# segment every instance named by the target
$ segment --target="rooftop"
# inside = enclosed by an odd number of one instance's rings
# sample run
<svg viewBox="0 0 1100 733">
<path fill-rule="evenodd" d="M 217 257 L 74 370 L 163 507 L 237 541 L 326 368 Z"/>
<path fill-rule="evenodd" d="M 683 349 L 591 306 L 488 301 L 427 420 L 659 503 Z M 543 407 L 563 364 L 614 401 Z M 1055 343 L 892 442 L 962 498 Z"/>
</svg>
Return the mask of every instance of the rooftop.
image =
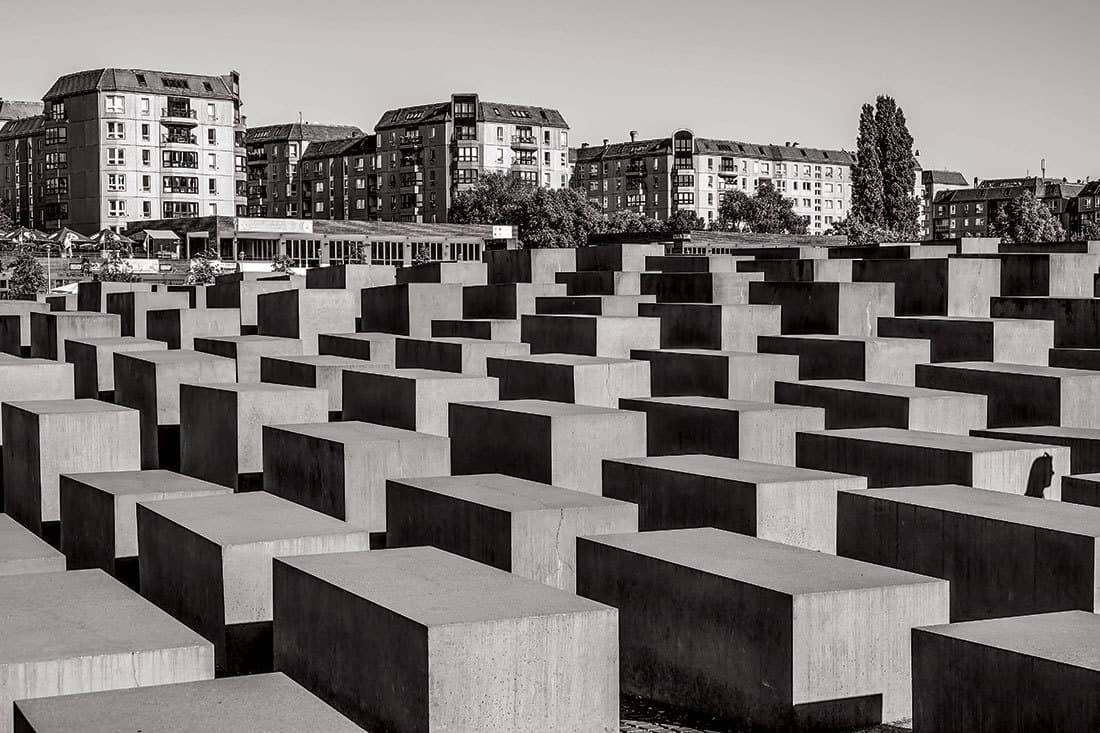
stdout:
<svg viewBox="0 0 1100 733">
<path fill-rule="evenodd" d="M 921 176 L 923 185 L 933 184 L 962 186 L 964 187 L 969 186 L 969 181 L 960 172 L 944 170 L 923 170 Z"/>
<path fill-rule="evenodd" d="M 506 103 L 479 101 L 476 121 L 563 128 L 568 129 L 568 125 L 559 111 L 555 109 L 535 106 Z M 381 117 L 376 126 L 378 130 L 444 122 L 451 117 L 451 102 L 441 102 L 387 110 Z"/>
<path fill-rule="evenodd" d="M 44 104 L 40 101 L 28 101 L 8 100 L 0 99 L 0 121 L 13 120 L 29 117 L 42 114 L 44 110 Z"/>
<path fill-rule="evenodd" d="M 796 145 L 759 144 L 727 140 L 695 137 L 694 142 L 694 153 L 731 157 L 742 157 L 771 160 L 779 162 L 799 162 L 840 165 L 852 165 L 855 161 L 854 153 L 842 150 L 807 148 Z M 651 155 L 671 155 L 673 151 L 672 137 L 656 139 L 629 141 L 575 149 L 576 162 L 594 162 L 600 160 L 619 159 Z"/>
<path fill-rule="evenodd" d="M 25 117 L 8 121 L 0 127 L 0 140 L 8 140 L 18 138 L 31 136 L 44 133 L 44 129 L 45 115 L 33 115 L 35 116 Z"/>
<path fill-rule="evenodd" d="M 250 128 L 246 134 L 246 144 L 258 144 L 272 142 L 302 141 L 313 142 L 323 142 L 348 139 L 365 134 L 359 127 L 350 125 L 328 125 L 305 122 L 295 122 L 293 123 L 281 124 Z"/>
<path fill-rule="evenodd" d="M 322 141 L 311 144 L 305 153 L 301 157 L 302 161 L 312 160 L 349 155 L 366 154 L 374 154 L 376 137 L 372 134 L 359 134 L 354 136 L 338 139 Z"/>
<path fill-rule="evenodd" d="M 186 74 L 138 69 L 103 68 L 77 72 L 59 77 L 42 98 L 48 101 L 95 92 L 117 91 L 219 99 L 234 99 L 238 97 L 226 77 Z"/>
</svg>

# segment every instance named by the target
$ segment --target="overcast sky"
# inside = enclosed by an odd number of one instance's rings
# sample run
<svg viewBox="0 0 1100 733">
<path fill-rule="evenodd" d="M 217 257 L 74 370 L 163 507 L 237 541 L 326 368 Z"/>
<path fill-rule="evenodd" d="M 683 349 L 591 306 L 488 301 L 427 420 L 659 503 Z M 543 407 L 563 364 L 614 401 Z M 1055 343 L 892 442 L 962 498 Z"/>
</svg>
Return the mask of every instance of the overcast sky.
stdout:
<svg viewBox="0 0 1100 733">
<path fill-rule="evenodd" d="M 475 91 L 485 100 L 543 105 L 560 109 L 571 126 L 573 143 L 625 139 L 632 128 L 645 137 L 665 136 L 685 126 L 701 135 L 764 143 L 796 140 L 805 146 L 853 149 L 860 104 L 883 92 L 894 95 L 906 113 L 924 168 L 955 168 L 971 178 L 1035 174 L 1045 156 L 1048 176 L 1100 177 L 1099 97 L 1090 53 L 1100 35 L 1100 0 L 925 0 L 665 0 L 541 0 L 421 0 L 409 2 L 366 0 L 190 0 L 170 5 L 148 0 L 55 1 L 0 0 L 1 98 L 38 99 L 57 76 L 76 70 L 112 66 L 211 74 L 240 70 L 245 111 L 250 126 L 305 119 L 371 128 L 386 108 L 446 99 L 454 91 Z"/>
</svg>

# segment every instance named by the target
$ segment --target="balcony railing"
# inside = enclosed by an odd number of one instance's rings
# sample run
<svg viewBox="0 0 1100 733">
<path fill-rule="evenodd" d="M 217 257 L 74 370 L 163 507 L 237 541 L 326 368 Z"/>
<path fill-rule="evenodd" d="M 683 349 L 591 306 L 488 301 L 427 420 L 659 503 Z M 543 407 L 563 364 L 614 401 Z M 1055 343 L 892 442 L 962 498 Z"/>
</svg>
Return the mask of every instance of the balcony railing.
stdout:
<svg viewBox="0 0 1100 733">
<path fill-rule="evenodd" d="M 166 135 L 161 135 L 161 142 L 164 144 L 172 144 L 195 145 L 197 144 L 197 139 L 195 135 L 191 134 L 184 134 Z"/>
<path fill-rule="evenodd" d="M 403 135 L 399 140 L 399 147 L 417 147 L 423 144 L 423 138 L 419 135 Z"/>
<path fill-rule="evenodd" d="M 533 135 L 513 135 L 511 141 L 512 147 L 515 148 L 537 147 L 538 143 L 537 138 Z"/>
<path fill-rule="evenodd" d="M 631 176 L 644 176 L 647 172 L 646 166 L 643 164 L 629 164 L 626 168 L 626 175 Z"/>
<path fill-rule="evenodd" d="M 163 193 L 172 194 L 181 194 L 198 195 L 198 187 L 166 186 L 162 188 Z"/>
<path fill-rule="evenodd" d="M 180 107 L 166 107 L 161 109 L 161 116 L 165 118 L 187 120 L 197 120 L 197 113 L 195 109 Z"/>
</svg>

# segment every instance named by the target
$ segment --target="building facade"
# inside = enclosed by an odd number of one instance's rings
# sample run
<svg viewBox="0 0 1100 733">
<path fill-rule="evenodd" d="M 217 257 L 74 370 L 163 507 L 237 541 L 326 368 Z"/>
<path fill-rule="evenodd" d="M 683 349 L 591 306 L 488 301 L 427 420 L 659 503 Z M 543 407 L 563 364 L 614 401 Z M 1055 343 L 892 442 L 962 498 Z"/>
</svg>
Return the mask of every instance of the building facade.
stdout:
<svg viewBox="0 0 1100 733">
<path fill-rule="evenodd" d="M 630 141 L 577 148 L 572 183 L 607 213 L 625 210 L 664 220 L 679 210 L 689 210 L 708 224 L 718 219 L 721 199 L 726 192 L 738 190 L 751 194 L 767 181 L 793 202 L 794 213 L 807 218 L 809 234 L 823 234 L 848 215 L 851 199 L 850 170 L 856 158 L 848 151 L 805 148 L 797 144 L 765 145 L 696 137 L 690 130 L 682 129 L 663 139 L 638 140 L 633 132 Z"/>
<path fill-rule="evenodd" d="M 955 171 L 939 170 L 925 170 L 920 172 L 921 226 L 923 239 L 933 239 L 933 223 L 935 216 L 933 209 L 935 198 L 942 192 L 969 188 L 971 183 L 960 173 Z"/>
<path fill-rule="evenodd" d="M 303 157 L 313 144 L 346 139 L 363 135 L 363 131 L 356 126 L 326 125 L 299 122 L 287 124 L 272 125 L 248 129 L 246 136 L 247 180 L 247 215 L 254 217 L 280 217 L 303 218 L 300 166 Z"/>
<path fill-rule="evenodd" d="M 47 230 L 67 226 L 87 234 L 103 228 L 124 228 L 128 219 L 233 214 L 245 205 L 243 132 L 245 123 L 240 113 L 239 75 L 207 76 L 129 69 L 97 69 L 59 77 L 44 97 L 45 115 L 42 146 L 43 174 L 41 204 Z"/>
<path fill-rule="evenodd" d="M 508 175 L 531 185 L 559 189 L 569 186 L 570 175 L 568 126 L 560 112 L 549 108 L 481 101 L 477 94 L 454 94 L 450 101 L 391 110 L 384 113 L 376 126 L 379 182 L 379 215 L 382 220 L 412 222 L 446 222 L 454 195 L 473 186 L 485 175 L 493 173 Z"/>
<path fill-rule="evenodd" d="M 45 227 L 44 213 L 39 200 L 43 192 L 43 159 L 39 154 L 44 136 L 44 116 L 38 115 L 7 121 L 0 128 L 0 211 L 6 215 L 17 225 L 41 229 Z"/>
<path fill-rule="evenodd" d="M 313 143 L 301 158 L 299 169 L 301 182 L 299 208 L 302 218 L 369 221 L 378 219 L 378 177 L 376 167 L 376 137 L 370 133 L 347 139 Z"/>
<path fill-rule="evenodd" d="M 944 191 L 934 198 L 933 239 L 940 240 L 962 237 L 992 237 L 991 225 L 1003 206 L 1027 192 L 1031 193 L 1046 205 L 1067 231 L 1075 232 L 1079 196 L 1085 188 L 1085 184 L 1068 182 L 1058 179 L 1030 177 L 1017 179 L 991 179 L 981 182 L 975 187 Z"/>
</svg>

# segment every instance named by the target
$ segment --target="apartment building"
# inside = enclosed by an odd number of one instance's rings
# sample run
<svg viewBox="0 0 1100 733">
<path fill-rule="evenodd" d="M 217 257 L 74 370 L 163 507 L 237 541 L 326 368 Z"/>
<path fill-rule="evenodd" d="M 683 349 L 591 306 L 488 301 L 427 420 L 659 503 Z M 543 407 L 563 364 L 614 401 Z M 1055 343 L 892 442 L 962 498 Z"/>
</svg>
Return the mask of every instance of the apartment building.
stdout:
<svg viewBox="0 0 1100 733">
<path fill-rule="evenodd" d="M 39 115 L 43 114 L 44 106 L 41 101 L 24 101 L 0 99 L 0 123 Z"/>
<path fill-rule="evenodd" d="M 1085 224 L 1091 222 L 1100 223 L 1100 180 L 1087 182 L 1078 195 L 1076 210 L 1072 216 L 1072 232 L 1076 235 Z"/>
<path fill-rule="evenodd" d="M 314 143 L 302 157 L 300 165 L 301 194 L 300 209 L 302 218 L 369 221 L 378 219 L 378 186 L 376 164 L 376 137 L 372 134 L 364 134 L 346 139 Z"/>
<path fill-rule="evenodd" d="M 769 145 L 696 137 L 692 131 L 680 128 L 668 138 L 639 140 L 633 131 L 629 141 L 592 146 L 583 145 L 575 151 L 573 186 L 583 191 L 605 211 L 628 210 L 663 220 L 685 208 L 708 223 L 718 219 L 721 197 L 728 191 L 739 190 L 752 194 L 766 180 L 793 202 L 795 213 L 807 217 L 809 234 L 823 234 L 835 223 L 847 217 L 851 202 L 850 171 L 856 156 L 848 151 L 805 148 L 796 143 Z"/>
<path fill-rule="evenodd" d="M 87 234 L 105 228 L 123 229 L 129 219 L 234 214 L 245 207 L 244 121 L 240 113 L 239 75 L 209 76 L 134 69 L 98 69 L 61 76 L 43 97 L 45 108 L 44 133 L 40 150 L 43 166 L 40 201 L 45 229 L 67 226 Z"/>
<path fill-rule="evenodd" d="M 969 188 L 970 184 L 966 177 L 957 171 L 939 170 L 925 170 L 920 172 L 920 185 L 921 213 L 920 223 L 923 239 L 933 239 L 933 222 L 935 217 L 933 209 L 935 199 L 942 192 Z"/>
<path fill-rule="evenodd" d="M 302 158 L 312 145 L 320 143 L 362 136 L 364 131 L 354 126 L 312 124 L 307 121 L 250 128 L 246 135 L 247 186 L 247 215 L 251 217 L 292 218 L 303 218 L 300 166 Z"/>
<path fill-rule="evenodd" d="M 474 186 L 482 176 L 492 173 L 506 174 L 531 185 L 557 189 L 568 187 L 570 176 L 568 125 L 559 111 L 544 107 L 480 101 L 478 94 L 454 94 L 449 101 L 390 110 L 384 113 L 376 126 L 379 182 L 379 217 L 387 221 L 446 223 L 453 195 Z"/>
<path fill-rule="evenodd" d="M 1029 177 L 1016 179 L 988 179 L 973 187 L 941 192 L 934 198 L 933 239 L 939 240 L 963 237 L 991 237 L 990 227 L 1001 207 L 1027 192 L 1031 193 L 1046 205 L 1067 231 L 1074 231 L 1078 205 L 1077 200 L 1087 186 L 1082 183 L 1070 183 L 1062 179 Z"/>
<path fill-rule="evenodd" d="M 44 118 L 41 114 L 7 121 L 0 128 L 0 212 L 4 213 L 17 225 L 42 229 L 45 225 L 39 198 L 42 191 L 43 162 L 38 152 L 41 148 L 44 135 Z"/>
</svg>

